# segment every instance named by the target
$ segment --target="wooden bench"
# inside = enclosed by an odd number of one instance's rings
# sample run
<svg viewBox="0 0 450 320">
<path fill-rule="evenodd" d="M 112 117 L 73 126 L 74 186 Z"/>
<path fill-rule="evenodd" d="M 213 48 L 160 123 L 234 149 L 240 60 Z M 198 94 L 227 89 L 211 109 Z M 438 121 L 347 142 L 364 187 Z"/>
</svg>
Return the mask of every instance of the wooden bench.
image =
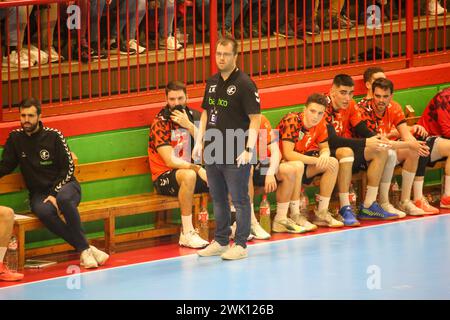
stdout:
<svg viewBox="0 0 450 320">
<path fill-rule="evenodd" d="M 163 196 L 149 191 L 148 193 L 116 197 L 91 201 L 82 201 L 79 206 L 81 221 L 85 222 L 103 220 L 104 224 L 104 233 L 105 249 L 109 254 L 114 252 L 116 243 L 148 238 L 153 238 L 162 236 L 177 235 L 180 231 L 180 226 L 169 222 L 170 216 L 170 210 L 180 208 L 177 197 Z M 149 165 L 147 156 L 130 158 L 77 165 L 75 175 L 80 183 L 139 175 L 149 173 Z M 25 240 L 27 231 L 46 228 L 32 212 L 20 212 L 19 215 L 26 215 L 23 219 L 15 219 L 14 232 L 18 240 L 19 252 L 19 267 L 23 268 L 25 258 L 73 250 L 71 246 L 66 243 L 31 249 L 25 249 Z M 115 233 L 115 218 L 125 216 L 140 214 L 150 212 L 156 212 L 155 229 L 117 235 Z M 21 173 L 14 173 L 0 179 L 0 187 L 1 193 L 8 193 L 20 191 L 26 188 Z M 194 223 L 197 223 L 197 215 L 200 211 L 201 199 L 209 194 L 199 194 L 194 196 L 193 211 Z"/>
</svg>

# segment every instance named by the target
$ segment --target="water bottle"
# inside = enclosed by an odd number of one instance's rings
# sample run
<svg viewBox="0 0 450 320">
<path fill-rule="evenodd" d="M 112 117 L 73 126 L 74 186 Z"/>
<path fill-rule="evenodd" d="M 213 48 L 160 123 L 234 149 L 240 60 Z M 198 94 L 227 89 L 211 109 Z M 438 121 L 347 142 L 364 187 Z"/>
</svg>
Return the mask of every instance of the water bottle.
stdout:
<svg viewBox="0 0 450 320">
<path fill-rule="evenodd" d="M 308 218 L 309 213 L 308 209 L 309 201 L 308 197 L 305 195 L 304 190 L 305 189 L 302 189 L 300 197 L 300 214 Z"/>
<path fill-rule="evenodd" d="M 391 202 L 394 207 L 398 208 L 398 207 L 400 200 L 400 189 L 396 179 L 394 177 L 391 187 Z"/>
<path fill-rule="evenodd" d="M 13 235 L 10 240 L 8 245 L 6 259 L 6 264 L 8 268 L 11 272 L 16 273 L 18 269 L 18 246 L 16 237 Z"/>
<path fill-rule="evenodd" d="M 200 212 L 198 216 L 199 223 L 198 226 L 199 236 L 203 239 L 207 241 L 209 241 L 209 215 L 207 209 L 207 198 L 202 199 L 202 204 Z"/>
<path fill-rule="evenodd" d="M 353 184 L 350 185 L 349 194 L 349 201 L 354 213 L 358 212 L 357 211 L 357 197 L 355 189 L 354 190 Z"/>
<path fill-rule="evenodd" d="M 259 221 L 261 226 L 267 233 L 271 234 L 271 225 L 270 208 L 270 204 L 267 199 L 267 195 L 264 194 L 259 208 L 259 215 L 260 221 Z"/>
</svg>

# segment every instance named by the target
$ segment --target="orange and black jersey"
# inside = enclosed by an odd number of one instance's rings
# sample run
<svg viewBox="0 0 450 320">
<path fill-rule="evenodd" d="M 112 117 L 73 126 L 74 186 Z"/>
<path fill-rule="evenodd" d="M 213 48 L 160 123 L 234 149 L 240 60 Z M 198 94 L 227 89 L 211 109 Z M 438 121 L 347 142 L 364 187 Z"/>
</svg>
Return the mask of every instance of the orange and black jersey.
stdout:
<svg viewBox="0 0 450 320">
<path fill-rule="evenodd" d="M 193 146 L 193 141 L 187 129 L 184 128 L 174 122 L 170 118 L 166 119 L 164 115 L 164 109 L 162 109 L 153 120 L 150 126 L 148 150 L 149 163 L 152 176 L 152 181 L 154 181 L 162 174 L 168 171 L 172 170 L 172 168 L 168 167 L 157 151 L 158 148 L 164 146 L 172 146 L 175 152 L 175 156 L 183 159 L 188 162 L 191 162 L 191 146 Z M 189 110 L 186 106 L 186 112 L 191 122 L 194 122 L 193 110 Z"/>
<path fill-rule="evenodd" d="M 370 131 L 376 134 L 380 134 L 385 135 L 389 134 L 392 130 L 397 128 L 401 124 L 406 122 L 405 116 L 401 107 L 397 102 L 393 101 L 387 106 L 385 111 L 382 116 L 378 116 L 375 111 L 373 107 L 374 99 L 369 99 L 363 98 L 358 104 L 358 106 L 361 116 L 367 127 Z"/>
<path fill-rule="evenodd" d="M 299 153 L 304 154 L 309 151 L 319 150 L 319 144 L 327 141 L 328 137 L 324 119 L 316 126 L 309 129 L 305 127 L 303 122 L 304 114 L 300 112 L 292 112 L 283 117 L 277 127 L 279 131 L 280 139 L 283 141 L 292 141 L 295 145 L 294 150 Z M 280 144 L 280 148 L 282 148 L 282 144 Z"/>
<path fill-rule="evenodd" d="M 418 124 L 424 127 L 431 136 L 441 136 L 450 139 L 450 87 L 445 89 L 439 93 L 430 101 L 419 120 Z"/>
<path fill-rule="evenodd" d="M 261 115 L 261 119 L 260 128 L 258 132 L 258 141 L 256 146 L 257 150 L 257 153 L 259 161 L 263 161 L 271 156 L 271 152 L 269 146 L 273 143 L 277 144 L 277 147 L 279 141 L 278 137 L 272 129 L 271 125 L 268 119 L 263 115 Z"/>
<path fill-rule="evenodd" d="M 342 147 L 349 147 L 353 149 L 361 148 L 365 148 L 365 139 L 360 139 L 360 137 L 367 138 L 373 136 L 373 135 L 367 128 L 361 117 L 360 113 L 357 108 L 355 103 L 352 99 L 346 109 L 334 110 L 331 97 L 327 96 L 328 100 L 328 105 L 325 111 L 325 120 L 327 124 L 327 128 L 329 139 L 329 144 L 331 149 L 336 149 Z"/>
</svg>

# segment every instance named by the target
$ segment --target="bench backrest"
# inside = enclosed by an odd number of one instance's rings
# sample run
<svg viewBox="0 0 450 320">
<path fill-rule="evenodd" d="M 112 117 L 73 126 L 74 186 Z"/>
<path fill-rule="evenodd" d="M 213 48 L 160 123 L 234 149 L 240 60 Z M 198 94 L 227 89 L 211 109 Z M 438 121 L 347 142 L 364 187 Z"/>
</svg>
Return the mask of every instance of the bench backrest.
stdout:
<svg viewBox="0 0 450 320">
<path fill-rule="evenodd" d="M 138 157 L 136 157 L 114 160 L 98 162 L 76 165 L 75 172 L 75 176 L 79 182 L 85 182 L 105 180 L 149 173 L 150 169 L 147 155 Z M 0 192 L 1 194 L 21 191 L 27 188 L 26 187 L 21 173 L 13 173 L 0 179 Z M 73 155 L 75 164 L 77 164 L 77 158 Z"/>
</svg>

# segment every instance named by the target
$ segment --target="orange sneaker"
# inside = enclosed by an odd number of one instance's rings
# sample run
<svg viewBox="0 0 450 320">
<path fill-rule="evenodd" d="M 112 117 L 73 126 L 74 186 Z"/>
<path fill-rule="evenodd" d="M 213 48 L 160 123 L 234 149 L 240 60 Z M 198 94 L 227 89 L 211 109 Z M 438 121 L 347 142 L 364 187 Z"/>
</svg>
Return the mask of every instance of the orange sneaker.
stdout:
<svg viewBox="0 0 450 320">
<path fill-rule="evenodd" d="M 450 196 L 448 196 L 442 195 L 441 198 L 440 203 L 440 207 L 445 208 L 450 208 Z"/>
<path fill-rule="evenodd" d="M 2 263 L 0 263 L 0 281 L 19 281 L 23 279 L 24 275 L 19 273 L 11 272 L 8 268 L 7 266 Z"/>
<path fill-rule="evenodd" d="M 415 206 L 423 210 L 427 214 L 438 214 L 440 213 L 439 209 L 434 207 L 430 205 L 426 198 L 422 197 L 424 198 L 416 200 L 414 202 Z"/>
</svg>

